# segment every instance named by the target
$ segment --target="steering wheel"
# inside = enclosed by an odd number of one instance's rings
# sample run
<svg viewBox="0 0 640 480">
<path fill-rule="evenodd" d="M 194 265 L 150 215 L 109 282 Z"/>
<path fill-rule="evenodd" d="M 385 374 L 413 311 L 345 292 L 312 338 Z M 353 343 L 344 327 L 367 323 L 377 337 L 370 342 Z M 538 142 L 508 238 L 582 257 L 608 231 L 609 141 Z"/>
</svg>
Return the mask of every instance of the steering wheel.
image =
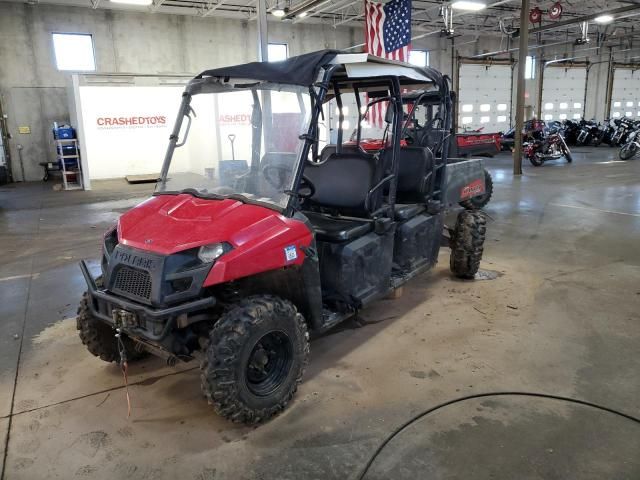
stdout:
<svg viewBox="0 0 640 480">
<path fill-rule="evenodd" d="M 315 187 L 311 181 L 307 177 L 303 175 L 300 182 L 297 193 L 298 197 L 302 199 L 306 199 L 310 198 L 314 196 L 316 191 Z M 305 188 L 309 191 L 304 192 Z"/>
<path fill-rule="evenodd" d="M 291 170 L 291 166 L 275 165 L 268 165 L 263 168 L 262 173 L 266 181 L 274 188 L 278 190 L 282 189 L 286 181 L 287 176 Z M 275 171 L 277 174 L 277 180 L 273 179 L 273 174 Z"/>
</svg>

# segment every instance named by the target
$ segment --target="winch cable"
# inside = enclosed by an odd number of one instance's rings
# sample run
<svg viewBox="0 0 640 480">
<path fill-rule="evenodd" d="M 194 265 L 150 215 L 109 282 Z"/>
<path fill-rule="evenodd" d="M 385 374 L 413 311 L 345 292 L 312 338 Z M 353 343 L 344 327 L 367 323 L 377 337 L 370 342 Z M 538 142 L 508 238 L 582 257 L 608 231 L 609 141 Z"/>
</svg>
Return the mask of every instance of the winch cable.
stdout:
<svg viewBox="0 0 640 480">
<path fill-rule="evenodd" d="M 363 480 L 368 472 L 370 468 L 384 448 L 397 436 L 414 423 L 430 414 L 435 412 L 445 407 L 470 400 L 482 398 L 506 396 L 527 397 L 531 397 L 562 401 L 597 409 L 606 412 L 616 415 L 636 423 L 640 425 L 640 418 L 631 415 L 614 409 L 591 402 L 579 399 L 550 394 L 531 392 L 507 391 L 501 392 L 491 392 L 475 394 L 461 397 L 444 402 L 421 412 L 417 414 L 391 432 L 376 449 L 358 476 L 356 480 Z"/>
<path fill-rule="evenodd" d="M 117 346 L 119 354 L 119 363 L 121 370 L 123 374 L 124 382 L 125 393 L 127 402 L 127 418 L 130 418 L 131 414 L 131 403 L 129 391 L 128 386 L 128 365 L 126 353 L 126 348 L 122 339 L 121 335 L 121 331 L 118 327 L 115 336 L 117 340 Z"/>
</svg>

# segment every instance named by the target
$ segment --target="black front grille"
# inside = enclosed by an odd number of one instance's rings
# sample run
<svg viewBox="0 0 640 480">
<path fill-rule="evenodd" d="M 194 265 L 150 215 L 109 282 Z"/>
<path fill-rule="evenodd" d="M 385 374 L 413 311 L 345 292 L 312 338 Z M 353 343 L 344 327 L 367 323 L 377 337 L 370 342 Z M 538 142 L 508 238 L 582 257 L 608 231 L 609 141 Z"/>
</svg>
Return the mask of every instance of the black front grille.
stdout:
<svg viewBox="0 0 640 480">
<path fill-rule="evenodd" d="M 117 270 L 113 284 L 113 288 L 127 294 L 149 300 L 151 296 L 152 288 L 152 283 L 150 274 L 146 271 L 133 268 L 127 266 L 123 266 Z"/>
</svg>

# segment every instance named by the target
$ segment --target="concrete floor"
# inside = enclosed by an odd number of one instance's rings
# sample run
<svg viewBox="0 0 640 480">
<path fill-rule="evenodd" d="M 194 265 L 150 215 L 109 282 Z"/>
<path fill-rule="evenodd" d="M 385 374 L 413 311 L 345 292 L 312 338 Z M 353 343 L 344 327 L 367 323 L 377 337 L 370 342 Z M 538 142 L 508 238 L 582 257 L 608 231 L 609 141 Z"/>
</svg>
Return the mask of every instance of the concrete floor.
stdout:
<svg viewBox="0 0 640 480">
<path fill-rule="evenodd" d="M 401 299 L 381 301 L 362 312 L 360 322 L 351 321 L 312 343 L 310 365 L 303 384 L 287 412 L 259 427 L 236 426 L 216 416 L 200 394 L 197 365 L 187 364 L 172 370 L 153 358 L 131 367 L 133 415 L 128 420 L 120 371 L 87 354 L 77 337 L 73 317 L 84 283 L 76 263 L 81 258 L 98 258 L 102 232 L 125 210 L 144 198 L 152 188 L 108 181 L 92 192 L 52 192 L 50 184 L 30 184 L 0 188 L 0 435 L 0 455 L 7 449 L 2 479 L 78 478 L 113 479 L 354 479 L 382 440 L 411 416 L 440 403 L 469 394 L 497 391 L 533 391 L 584 399 L 640 417 L 640 161 L 614 162 L 616 150 L 604 148 L 576 150 L 574 163 L 552 162 L 538 169 L 525 164 L 525 175 L 514 179 L 506 154 L 486 161 L 495 181 L 495 195 L 487 209 L 491 219 L 482 268 L 499 273 L 493 281 L 457 281 L 448 272 L 448 250 L 443 250 L 438 267 L 408 284 Z M 569 479 L 640 479 L 640 425 L 599 410 L 558 401 L 523 397 L 492 397 L 458 403 L 442 409 L 411 425 L 382 451 L 367 474 L 366 479 Z"/>
</svg>

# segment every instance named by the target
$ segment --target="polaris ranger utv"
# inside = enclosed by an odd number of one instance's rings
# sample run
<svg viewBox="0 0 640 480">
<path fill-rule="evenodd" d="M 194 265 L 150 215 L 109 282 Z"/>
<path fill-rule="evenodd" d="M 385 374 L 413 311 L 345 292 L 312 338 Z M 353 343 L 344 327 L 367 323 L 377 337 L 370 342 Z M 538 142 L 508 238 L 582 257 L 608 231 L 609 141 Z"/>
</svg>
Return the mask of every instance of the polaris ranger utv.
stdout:
<svg viewBox="0 0 640 480">
<path fill-rule="evenodd" d="M 252 423 L 263 421 L 285 408 L 299 385 L 307 362 L 310 335 L 322 333 L 435 265 L 443 238 L 451 247 L 451 269 L 455 275 L 471 279 L 479 268 L 485 232 L 485 219 L 481 212 L 461 210 L 453 228 L 444 227 L 446 209 L 483 189 L 483 165 L 478 159 L 447 166 L 447 145 L 439 157 L 423 146 L 400 146 L 403 118 L 402 92 L 412 89 L 431 90 L 439 97 L 444 130 L 451 127 L 451 106 L 447 79 L 436 71 L 362 54 L 321 51 L 274 63 L 254 63 L 205 71 L 186 86 L 154 196 L 123 215 L 104 237 L 100 276 L 94 278 L 84 261 L 80 265 L 89 288 L 80 304 L 77 325 L 81 339 L 91 353 L 108 362 L 134 360 L 147 351 L 167 359 L 169 363 L 199 359 L 203 392 L 219 414 L 234 421 Z M 379 136 L 380 149 L 366 151 L 360 144 L 363 137 Z M 353 128 L 355 142 L 344 142 L 344 132 Z"/>
</svg>

